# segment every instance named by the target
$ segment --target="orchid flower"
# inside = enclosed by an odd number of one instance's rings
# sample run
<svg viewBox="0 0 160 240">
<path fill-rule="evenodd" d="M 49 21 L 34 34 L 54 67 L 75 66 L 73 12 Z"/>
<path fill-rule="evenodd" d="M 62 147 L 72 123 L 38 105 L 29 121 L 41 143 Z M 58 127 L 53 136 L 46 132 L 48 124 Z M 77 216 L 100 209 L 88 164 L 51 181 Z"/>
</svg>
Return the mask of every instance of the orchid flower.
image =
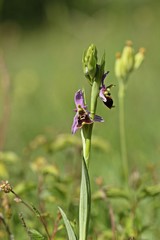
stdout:
<svg viewBox="0 0 160 240">
<path fill-rule="evenodd" d="M 101 85 L 100 89 L 99 96 L 103 102 L 107 107 L 111 109 L 113 106 L 114 108 L 113 103 L 113 98 L 112 100 L 110 91 L 111 87 L 115 86 L 112 84 L 106 87 L 104 83 L 104 81 L 109 72 L 108 70 L 105 74 L 104 73 L 101 81 Z"/>
<path fill-rule="evenodd" d="M 95 115 L 94 120 L 90 118 L 90 113 L 87 109 L 87 107 L 84 102 L 84 96 L 82 90 L 78 90 L 75 94 L 74 100 L 75 102 L 76 108 L 75 110 L 76 114 L 75 114 L 73 122 L 72 127 L 71 129 L 73 134 L 79 129 L 83 127 L 86 124 L 93 124 L 95 122 L 104 122 L 103 118 L 97 115 Z"/>
</svg>

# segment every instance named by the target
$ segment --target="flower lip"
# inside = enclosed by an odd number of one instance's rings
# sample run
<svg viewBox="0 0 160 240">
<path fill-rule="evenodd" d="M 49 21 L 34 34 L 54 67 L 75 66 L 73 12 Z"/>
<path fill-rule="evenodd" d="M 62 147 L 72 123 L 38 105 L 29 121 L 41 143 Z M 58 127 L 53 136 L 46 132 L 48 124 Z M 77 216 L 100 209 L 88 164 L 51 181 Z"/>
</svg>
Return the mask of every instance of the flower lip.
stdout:
<svg viewBox="0 0 160 240">
<path fill-rule="evenodd" d="M 71 129 L 73 134 L 80 128 L 81 128 L 86 124 L 92 124 L 94 122 L 102 122 L 104 121 L 102 117 L 95 115 L 94 121 L 93 119 L 91 119 L 89 111 L 87 109 L 86 105 L 84 103 L 84 96 L 82 90 L 78 90 L 75 95 L 74 99 L 76 107 L 75 111 L 76 111 L 73 122 L 72 127 Z"/>
<path fill-rule="evenodd" d="M 110 109 L 114 107 L 113 104 L 113 100 L 110 96 L 106 96 L 106 101 L 103 101 L 104 104 Z"/>
</svg>

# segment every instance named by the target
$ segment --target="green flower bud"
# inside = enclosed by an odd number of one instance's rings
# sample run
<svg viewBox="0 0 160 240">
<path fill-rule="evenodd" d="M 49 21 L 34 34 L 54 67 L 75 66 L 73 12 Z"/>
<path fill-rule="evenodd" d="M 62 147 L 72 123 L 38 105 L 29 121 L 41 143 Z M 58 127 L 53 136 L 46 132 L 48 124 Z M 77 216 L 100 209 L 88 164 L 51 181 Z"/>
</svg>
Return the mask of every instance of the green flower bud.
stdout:
<svg viewBox="0 0 160 240">
<path fill-rule="evenodd" d="M 131 72 L 133 70 L 134 64 L 134 50 L 132 46 L 132 42 L 131 41 L 127 41 L 126 45 L 123 50 L 122 55 L 122 60 L 127 73 Z"/>
<path fill-rule="evenodd" d="M 91 85 L 92 85 L 94 78 L 96 74 L 97 66 L 97 50 L 95 45 L 93 44 L 92 43 L 86 51 L 85 51 L 82 59 L 83 69 L 85 75 L 89 80 Z"/>
<path fill-rule="evenodd" d="M 134 69 L 138 69 L 141 65 L 144 60 L 145 49 L 144 48 L 140 48 L 139 51 L 135 56 L 135 58 Z"/>
<path fill-rule="evenodd" d="M 118 52 L 116 55 L 115 68 L 115 74 L 117 78 L 125 78 L 127 74 L 126 72 L 126 68 L 124 66 L 121 56 L 122 55 Z"/>
</svg>

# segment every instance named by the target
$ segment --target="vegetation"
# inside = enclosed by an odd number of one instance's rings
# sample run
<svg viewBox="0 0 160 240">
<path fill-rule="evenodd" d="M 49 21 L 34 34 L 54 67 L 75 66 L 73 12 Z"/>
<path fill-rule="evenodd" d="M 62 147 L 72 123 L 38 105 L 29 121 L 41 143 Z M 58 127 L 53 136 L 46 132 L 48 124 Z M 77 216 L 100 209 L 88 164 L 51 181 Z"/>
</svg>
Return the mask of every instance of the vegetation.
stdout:
<svg viewBox="0 0 160 240">
<path fill-rule="evenodd" d="M 51 239 L 60 240 L 67 239 L 65 224 L 69 233 L 69 240 L 76 239 L 78 235 L 82 239 L 114 240 L 149 239 L 158 240 L 160 235 L 159 227 L 160 213 L 159 195 L 160 191 L 159 176 L 159 89 L 160 85 L 158 80 L 159 64 L 158 46 L 159 32 L 159 1 L 136 2 L 132 3 L 116 1 L 96 4 L 93 0 L 85 9 L 85 4 L 76 4 L 71 1 L 58 3 L 49 1 L 41 7 L 41 21 L 37 21 L 38 10 L 29 22 L 23 13 L 18 19 L 13 17 L 10 19 L 3 0 L 0 7 L 2 13 L 1 17 L 0 30 L 1 35 L 0 44 L 1 49 L 0 54 L 0 146 L 0 239 Z M 75 113 L 74 95 L 80 89 L 85 90 L 85 102 L 90 110 L 90 98 L 94 80 L 97 73 L 97 65 L 102 67 L 99 79 L 108 71 L 110 71 L 105 80 L 105 87 L 114 85 L 111 90 L 114 109 L 108 109 L 98 96 L 96 112 L 91 110 L 91 121 L 97 113 L 104 118 L 104 123 L 95 123 L 90 135 L 92 136 L 91 155 L 89 159 L 84 151 L 84 141 L 78 130 L 75 135 L 71 134 L 72 121 Z M 80 195 L 86 191 L 84 185 L 80 191 L 82 155 L 87 164 L 83 168 L 83 172 L 87 173 L 82 182 L 88 181 L 91 185 L 91 211 L 89 199 L 87 212 L 79 215 L 79 201 Z M 124 42 L 128 39 L 132 39 L 134 45 L 128 44 L 131 51 L 130 55 L 134 60 L 130 69 L 120 72 L 115 64 L 123 57 Z M 88 76 L 89 65 L 87 65 L 84 50 L 93 41 L 99 51 L 92 51 L 96 54 L 91 62 L 91 71 Z M 136 70 L 139 66 L 135 62 L 139 47 L 146 47 L 146 56 L 143 64 Z M 81 219 L 85 213 L 87 217 L 86 223 L 81 222 L 80 229 L 78 215 Z M 85 132 L 84 127 L 92 128 L 92 123 L 88 125 L 82 124 L 81 130 Z M 125 94 L 122 99 L 120 93 L 124 86 Z M 143 59 L 145 53 L 141 49 L 140 53 Z M 109 87 L 106 97 L 110 97 Z M 14 7 L 18 9 L 18 2 Z M 120 50 L 121 56 L 116 54 Z M 83 232 L 87 225 L 87 232 Z M 104 86 L 100 85 L 99 91 Z"/>
</svg>

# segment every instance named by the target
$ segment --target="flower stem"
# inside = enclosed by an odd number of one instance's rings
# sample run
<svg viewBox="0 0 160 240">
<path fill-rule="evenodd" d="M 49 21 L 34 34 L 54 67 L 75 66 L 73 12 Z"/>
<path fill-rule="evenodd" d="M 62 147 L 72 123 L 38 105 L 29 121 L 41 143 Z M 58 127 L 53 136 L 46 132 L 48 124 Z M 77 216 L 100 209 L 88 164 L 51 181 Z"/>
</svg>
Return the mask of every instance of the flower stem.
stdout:
<svg viewBox="0 0 160 240">
<path fill-rule="evenodd" d="M 91 125 L 84 125 L 82 129 L 81 133 L 83 148 L 83 157 L 86 163 L 87 168 L 89 168 L 89 160 L 91 148 L 91 138 L 92 134 L 93 124 L 89 124 Z"/>
<path fill-rule="evenodd" d="M 91 148 L 91 138 L 92 134 L 93 124 L 89 124 L 91 125 L 84 125 L 81 132 L 83 147 L 83 156 L 85 160 L 87 168 L 89 167 L 89 160 Z M 90 114 L 92 119 L 94 120 L 95 115 L 97 106 L 97 100 L 99 92 L 99 84 L 97 82 L 99 81 L 94 81 L 92 86 L 91 95 L 91 103 Z"/>
<path fill-rule="evenodd" d="M 46 224 L 43 218 L 43 217 L 39 211 L 33 206 L 31 206 L 26 202 L 12 189 L 11 192 L 15 195 L 17 199 L 19 199 L 21 203 L 27 207 L 32 213 L 36 214 L 36 216 L 38 216 L 40 220 L 40 221 L 42 224 L 47 235 L 47 239 L 50 240 L 51 238 L 49 234 L 49 232 Z"/>
<path fill-rule="evenodd" d="M 87 168 L 89 167 L 89 159 L 91 148 L 91 138 L 92 134 L 93 124 L 88 124 L 90 125 L 84 125 L 81 132 L 83 147 L 83 156 L 85 160 Z M 92 119 L 94 120 L 95 115 L 97 106 L 97 100 L 99 92 L 99 85 L 98 80 L 93 82 L 91 93 L 91 101 L 90 114 Z"/>
<path fill-rule="evenodd" d="M 89 171 L 88 173 L 89 165 L 89 160 L 91 149 L 91 141 L 93 126 L 93 122 L 92 124 L 84 125 L 81 131 L 82 142 L 83 148 L 83 157 L 84 161 L 82 163 L 82 172 L 81 183 L 80 194 L 79 215 L 79 240 L 87 240 L 88 230 L 90 218 L 91 200 L 90 184 Z M 91 109 L 90 114 L 91 112 L 91 118 L 94 120 L 97 104 L 97 99 L 99 90 L 99 86 L 96 81 L 94 81 L 91 92 Z"/>
<path fill-rule="evenodd" d="M 120 138 L 121 152 L 122 164 L 124 180 L 128 183 L 128 174 L 129 176 L 128 165 L 127 153 L 126 142 L 125 128 L 124 111 L 124 103 L 125 91 L 125 87 L 126 87 L 124 82 L 123 79 L 120 79 L 119 82 L 119 91 L 118 95 L 119 101 L 119 122 L 120 134 Z"/>
<path fill-rule="evenodd" d="M 0 220 L 2 224 L 3 224 L 8 235 L 8 239 L 10 240 L 14 240 L 14 238 L 13 234 L 12 234 L 8 224 L 6 222 L 2 214 L 0 212 Z"/>
<path fill-rule="evenodd" d="M 99 80 L 95 81 L 94 81 L 92 86 L 91 95 L 91 106 L 90 108 L 91 118 L 94 120 L 95 115 L 97 106 L 97 100 L 99 92 L 99 86 L 100 88 L 98 81 Z"/>
</svg>

